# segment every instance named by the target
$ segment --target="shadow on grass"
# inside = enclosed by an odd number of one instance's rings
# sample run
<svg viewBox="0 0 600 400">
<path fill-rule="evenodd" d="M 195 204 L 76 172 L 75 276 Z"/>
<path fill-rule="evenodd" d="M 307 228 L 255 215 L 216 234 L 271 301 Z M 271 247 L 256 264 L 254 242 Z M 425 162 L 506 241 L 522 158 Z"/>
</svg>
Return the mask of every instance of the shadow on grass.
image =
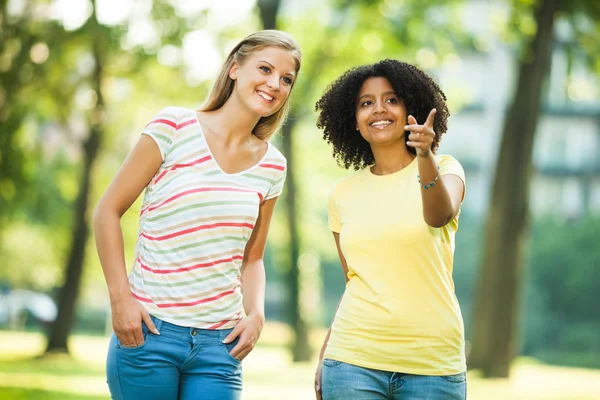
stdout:
<svg viewBox="0 0 600 400">
<path fill-rule="evenodd" d="M 108 400 L 108 397 L 66 393 L 65 392 L 34 389 L 15 388 L 5 387 L 0 387 L 0 399 L 21 400 Z"/>
</svg>

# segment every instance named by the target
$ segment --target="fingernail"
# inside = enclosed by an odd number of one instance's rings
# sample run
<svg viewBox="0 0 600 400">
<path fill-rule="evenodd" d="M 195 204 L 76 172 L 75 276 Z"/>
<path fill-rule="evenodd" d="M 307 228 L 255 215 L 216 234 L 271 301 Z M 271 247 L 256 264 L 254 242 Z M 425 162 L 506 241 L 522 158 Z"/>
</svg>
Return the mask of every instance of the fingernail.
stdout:
<svg viewBox="0 0 600 400">
<path fill-rule="evenodd" d="M 223 339 L 222 343 L 227 344 L 229 342 L 227 338 L 225 339 Z"/>
<path fill-rule="evenodd" d="M 153 332 L 154 334 L 159 335 L 160 335 L 160 332 L 156 329 L 154 329 Z"/>
</svg>

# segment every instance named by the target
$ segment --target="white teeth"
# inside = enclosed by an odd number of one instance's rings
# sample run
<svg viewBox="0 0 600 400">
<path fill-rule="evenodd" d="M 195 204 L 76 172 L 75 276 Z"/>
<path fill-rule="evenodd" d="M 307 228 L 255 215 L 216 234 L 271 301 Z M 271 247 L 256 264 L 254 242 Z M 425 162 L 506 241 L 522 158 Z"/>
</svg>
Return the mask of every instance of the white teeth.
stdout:
<svg viewBox="0 0 600 400">
<path fill-rule="evenodd" d="M 257 94 L 263 98 L 268 101 L 272 101 L 274 98 L 270 96 L 263 92 L 257 91 Z"/>
<path fill-rule="evenodd" d="M 382 120 L 380 121 L 376 121 L 370 124 L 371 126 L 376 127 L 383 127 L 391 124 L 392 122 L 393 121 L 386 120 Z"/>
</svg>

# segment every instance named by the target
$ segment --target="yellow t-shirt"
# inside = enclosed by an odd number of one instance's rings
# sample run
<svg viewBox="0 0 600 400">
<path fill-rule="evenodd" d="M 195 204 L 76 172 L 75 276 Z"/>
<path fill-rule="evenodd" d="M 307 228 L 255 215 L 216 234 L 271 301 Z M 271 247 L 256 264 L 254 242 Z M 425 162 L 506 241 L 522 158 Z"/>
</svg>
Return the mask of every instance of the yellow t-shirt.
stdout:
<svg viewBox="0 0 600 400">
<path fill-rule="evenodd" d="M 420 186 L 417 179 L 418 163 L 417 158 L 401 171 L 382 176 L 375 175 L 367 168 L 339 182 L 330 196 L 328 213 L 330 230 L 340 233 L 340 245 L 349 269 L 346 289 L 333 323 L 325 357 L 363 367 L 387 371 L 426 375 L 447 375 L 465 372 L 464 330 L 461 312 L 454 290 L 452 276 L 455 233 L 458 227 L 458 215 L 443 228 L 434 228 L 427 225 L 423 218 Z M 435 156 L 442 175 L 453 174 L 465 180 L 463 168 L 452 156 Z"/>
</svg>

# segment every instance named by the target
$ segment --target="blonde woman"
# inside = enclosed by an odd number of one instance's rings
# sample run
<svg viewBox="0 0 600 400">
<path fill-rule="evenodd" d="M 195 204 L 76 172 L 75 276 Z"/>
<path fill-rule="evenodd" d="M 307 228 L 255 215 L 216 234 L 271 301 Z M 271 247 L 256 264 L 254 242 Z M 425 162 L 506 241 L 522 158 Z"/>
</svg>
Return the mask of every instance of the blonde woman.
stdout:
<svg viewBox="0 0 600 400">
<path fill-rule="evenodd" d="M 204 106 L 199 110 L 171 107 L 164 108 L 148 124 L 118 173 L 102 197 L 94 213 L 94 227 L 97 249 L 109 290 L 114 331 L 107 358 L 107 376 L 112 399 L 182 399 L 240 399 L 242 386 L 241 362 L 253 348 L 259 338 L 264 321 L 265 274 L 263 256 L 272 213 L 285 180 L 286 159 L 268 140 L 284 122 L 289 109 L 289 97 L 300 70 L 301 58 L 299 47 L 291 36 L 280 31 L 266 30 L 251 34 L 235 46 L 226 60 Z M 126 272 L 120 218 L 144 190 L 134 263 L 128 277 Z"/>
</svg>

